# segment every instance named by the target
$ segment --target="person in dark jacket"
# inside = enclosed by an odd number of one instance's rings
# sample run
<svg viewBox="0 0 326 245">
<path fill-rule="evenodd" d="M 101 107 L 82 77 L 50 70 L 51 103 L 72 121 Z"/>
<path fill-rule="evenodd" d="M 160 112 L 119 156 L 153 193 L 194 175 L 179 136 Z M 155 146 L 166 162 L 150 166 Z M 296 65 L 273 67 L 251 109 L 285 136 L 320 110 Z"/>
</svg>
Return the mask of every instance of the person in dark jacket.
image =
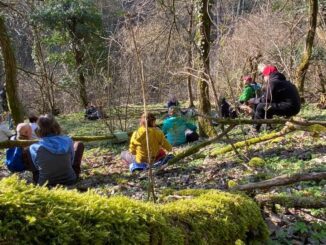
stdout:
<svg viewBox="0 0 326 245">
<path fill-rule="evenodd" d="M 300 98 L 297 88 L 291 82 L 287 81 L 284 75 L 278 71 L 275 66 L 267 66 L 263 69 L 262 73 L 266 86 L 265 93 L 260 98 L 256 99 L 252 99 L 248 102 L 255 104 L 255 110 L 254 119 L 271 119 L 275 115 L 287 117 L 293 116 L 299 113 L 300 109 L 301 109 Z M 261 124 L 256 124 L 256 130 L 259 131 Z"/>
<path fill-rule="evenodd" d="M 75 183 L 80 172 L 80 168 L 82 156 L 84 149 L 84 145 L 80 142 L 73 143 L 72 139 L 70 137 L 61 134 L 61 127 L 52 115 L 39 116 L 37 123 L 38 125 L 37 134 L 40 139 L 37 143 L 32 144 L 29 148 L 29 152 L 33 163 L 39 174 L 37 184 L 42 185 L 46 183 L 50 186 L 54 186 L 58 184 L 65 185 L 70 185 Z"/>
<path fill-rule="evenodd" d="M 169 101 L 167 103 L 167 108 L 170 108 L 172 106 L 179 106 L 179 102 L 176 97 L 175 95 L 171 95 Z"/>
</svg>

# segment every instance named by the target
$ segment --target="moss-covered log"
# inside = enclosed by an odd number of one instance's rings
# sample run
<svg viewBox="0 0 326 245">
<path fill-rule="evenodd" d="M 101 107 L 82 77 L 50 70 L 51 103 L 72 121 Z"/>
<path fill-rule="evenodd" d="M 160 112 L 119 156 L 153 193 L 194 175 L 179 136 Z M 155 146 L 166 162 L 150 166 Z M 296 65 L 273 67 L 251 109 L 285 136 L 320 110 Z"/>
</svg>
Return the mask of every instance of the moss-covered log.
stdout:
<svg viewBox="0 0 326 245">
<path fill-rule="evenodd" d="M 29 185 L 14 176 L 0 180 L 0 215 L 1 219 L 0 242 L 8 244 L 37 244 L 41 242 L 45 244 L 176 244 L 235 244 L 235 242 L 249 244 L 264 244 L 268 236 L 267 227 L 263 220 L 258 206 L 254 201 L 243 195 L 226 193 L 217 191 L 203 191 L 189 200 L 180 200 L 164 204 L 143 203 L 123 196 L 107 198 L 90 191 L 85 193 L 57 188 L 50 190 L 44 187 Z"/>
<path fill-rule="evenodd" d="M 300 208 L 313 209 L 326 208 L 326 196 L 318 197 L 313 197 L 309 196 L 305 197 L 297 196 L 282 195 L 270 194 L 262 194 L 255 196 L 255 200 L 260 204 L 264 206 L 268 205 L 279 204 L 284 207 L 291 208 Z"/>
<path fill-rule="evenodd" d="M 5 82 L 6 94 L 10 112 L 11 112 L 13 121 L 15 125 L 23 121 L 23 112 L 21 104 L 19 98 L 18 94 L 17 77 L 17 73 L 16 60 L 11 44 L 10 38 L 6 28 L 4 18 L 0 15 L 0 47 L 2 51 L 5 69 L 6 78 Z"/>
<path fill-rule="evenodd" d="M 6 141 L 0 142 L 0 149 L 6 148 L 17 147 L 26 147 L 38 141 L 36 140 L 10 140 Z M 116 136 L 114 135 L 105 135 L 103 136 L 71 136 L 71 138 L 75 141 L 89 142 L 105 140 L 118 140 Z M 127 132 L 128 136 L 131 136 L 132 132 Z"/>
<path fill-rule="evenodd" d="M 243 185 L 238 185 L 231 189 L 235 190 L 248 191 L 248 190 L 261 189 L 271 188 L 271 187 L 288 185 L 302 181 L 318 181 L 326 179 L 326 172 L 313 172 L 309 173 L 300 173 L 285 175 L 278 176 L 274 178 L 267 180 L 255 183 L 251 183 Z"/>
<path fill-rule="evenodd" d="M 291 131 L 283 131 L 279 132 L 275 132 L 265 135 L 258 137 L 253 138 L 243 141 L 238 142 L 233 144 L 233 146 L 237 149 L 242 148 L 255 144 L 270 140 L 278 138 L 283 136 Z M 233 149 L 232 145 L 227 145 L 227 146 L 222 148 L 213 150 L 210 154 L 211 156 L 215 156 L 229 152 L 233 151 Z"/>
</svg>

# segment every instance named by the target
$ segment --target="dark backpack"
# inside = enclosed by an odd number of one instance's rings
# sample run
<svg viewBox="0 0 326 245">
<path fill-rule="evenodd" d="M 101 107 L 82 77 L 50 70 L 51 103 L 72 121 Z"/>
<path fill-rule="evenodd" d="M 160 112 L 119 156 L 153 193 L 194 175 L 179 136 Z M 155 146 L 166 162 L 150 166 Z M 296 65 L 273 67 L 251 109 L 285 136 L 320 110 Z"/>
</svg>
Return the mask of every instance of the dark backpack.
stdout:
<svg viewBox="0 0 326 245">
<path fill-rule="evenodd" d="M 257 98 L 261 96 L 262 94 L 262 89 L 261 85 L 257 83 L 254 83 L 250 85 L 254 90 L 255 92 L 255 97 Z"/>
<path fill-rule="evenodd" d="M 5 164 L 10 171 L 13 172 L 21 172 L 25 170 L 26 170 L 24 165 L 23 162 L 23 148 L 19 147 L 14 147 L 6 150 L 6 157 Z"/>
</svg>

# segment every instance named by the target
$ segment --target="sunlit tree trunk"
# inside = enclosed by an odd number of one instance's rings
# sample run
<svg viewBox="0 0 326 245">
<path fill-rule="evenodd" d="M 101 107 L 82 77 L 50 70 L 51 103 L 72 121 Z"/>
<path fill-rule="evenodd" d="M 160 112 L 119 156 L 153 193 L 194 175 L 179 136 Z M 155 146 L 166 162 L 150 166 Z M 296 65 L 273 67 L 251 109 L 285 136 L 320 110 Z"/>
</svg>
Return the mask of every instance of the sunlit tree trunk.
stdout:
<svg viewBox="0 0 326 245">
<path fill-rule="evenodd" d="M 193 67 L 193 19 L 194 5 L 192 0 L 188 11 L 189 17 L 189 24 L 187 32 L 188 32 L 188 36 L 189 40 L 188 41 L 189 45 L 188 50 L 188 59 L 187 63 L 188 67 L 188 72 L 191 73 L 192 73 L 191 67 L 192 69 Z M 190 107 L 194 107 L 193 99 L 192 84 L 192 76 L 190 73 L 187 78 L 188 99 L 189 100 L 188 105 Z"/>
<path fill-rule="evenodd" d="M 15 56 L 13 51 L 8 33 L 4 22 L 4 18 L 0 15 L 0 46 L 2 51 L 4 63 L 6 78 L 6 94 L 10 112 L 11 112 L 12 118 L 15 125 L 23 121 L 23 112 L 21 104 L 18 96 L 17 81 L 17 72 L 16 61 Z"/>
<path fill-rule="evenodd" d="M 208 85 L 210 68 L 209 65 L 210 37 L 211 24 L 209 16 L 209 9 L 210 7 L 209 0 L 202 0 L 197 2 L 198 6 L 199 32 L 199 43 L 200 55 L 199 68 L 201 72 L 201 79 L 198 80 L 198 98 L 199 104 L 198 109 L 200 114 L 209 115 L 211 108 L 209 97 L 209 83 Z M 216 135 L 216 131 L 209 120 L 200 116 L 198 120 L 199 127 L 199 131 L 200 135 L 205 137 L 207 136 L 211 137 Z"/>
<path fill-rule="evenodd" d="M 315 35 L 317 22 L 318 6 L 318 0 L 307 0 L 309 7 L 309 28 L 306 39 L 305 48 L 301 58 L 301 61 L 296 70 L 295 79 L 295 83 L 299 91 L 301 96 L 303 97 L 304 93 L 304 86 L 305 76 L 308 69 L 310 60 L 312 53 L 313 44 Z"/>
</svg>

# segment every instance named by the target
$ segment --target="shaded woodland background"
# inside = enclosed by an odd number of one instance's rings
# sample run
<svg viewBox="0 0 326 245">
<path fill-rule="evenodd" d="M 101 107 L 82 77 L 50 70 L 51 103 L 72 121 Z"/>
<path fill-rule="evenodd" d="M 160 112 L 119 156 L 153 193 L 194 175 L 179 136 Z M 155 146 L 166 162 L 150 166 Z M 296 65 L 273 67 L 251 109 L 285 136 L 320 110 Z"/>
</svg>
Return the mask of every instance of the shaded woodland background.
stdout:
<svg viewBox="0 0 326 245">
<path fill-rule="evenodd" d="M 181 100 L 189 100 L 189 89 L 193 100 L 197 99 L 197 80 L 201 77 L 199 65 L 200 55 L 198 27 L 200 18 L 198 16 L 198 1 L 141 1 L 137 0 L 131 1 L 102 0 L 92 1 L 83 0 L 47 1 L 30 1 L 22 0 L 12 4 L 1 0 L 2 12 L 12 39 L 18 65 L 18 77 L 19 93 L 25 112 L 38 112 L 66 113 L 80 110 L 89 102 L 109 108 L 121 105 L 142 103 L 140 73 L 137 61 L 137 54 L 133 41 L 134 36 L 143 66 L 147 99 L 148 103 L 156 103 L 165 102 L 170 94 L 174 94 Z M 251 74 L 259 79 L 256 72 L 258 63 L 273 63 L 292 81 L 305 46 L 305 37 L 308 27 L 307 2 L 302 0 L 281 1 L 277 0 L 248 1 L 244 0 L 210 1 L 210 19 L 212 24 L 210 38 L 210 83 L 211 103 L 216 103 L 212 94 L 215 89 L 218 98 L 225 97 L 234 102 L 241 89 L 241 75 Z M 325 24 L 326 18 L 325 1 L 319 1 L 318 25 L 311 62 L 305 78 L 305 97 L 317 102 L 321 93 L 325 93 L 325 71 L 326 53 Z M 72 4 L 71 13 L 62 12 L 59 7 L 65 4 Z M 4 69 L 0 65 L 0 81 L 3 87 L 4 79 Z"/>
</svg>

